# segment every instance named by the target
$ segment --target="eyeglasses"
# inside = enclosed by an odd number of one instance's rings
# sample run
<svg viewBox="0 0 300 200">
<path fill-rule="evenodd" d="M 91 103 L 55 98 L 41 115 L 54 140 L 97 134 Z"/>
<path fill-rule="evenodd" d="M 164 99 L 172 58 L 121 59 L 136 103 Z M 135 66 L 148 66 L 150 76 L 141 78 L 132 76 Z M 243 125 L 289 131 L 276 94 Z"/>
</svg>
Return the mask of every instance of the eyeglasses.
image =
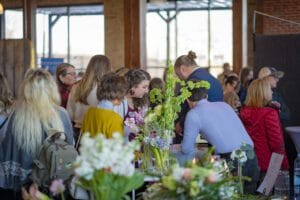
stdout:
<svg viewBox="0 0 300 200">
<path fill-rule="evenodd" d="M 76 76 L 76 72 L 68 72 L 70 73 L 66 73 L 66 75 Z"/>
</svg>

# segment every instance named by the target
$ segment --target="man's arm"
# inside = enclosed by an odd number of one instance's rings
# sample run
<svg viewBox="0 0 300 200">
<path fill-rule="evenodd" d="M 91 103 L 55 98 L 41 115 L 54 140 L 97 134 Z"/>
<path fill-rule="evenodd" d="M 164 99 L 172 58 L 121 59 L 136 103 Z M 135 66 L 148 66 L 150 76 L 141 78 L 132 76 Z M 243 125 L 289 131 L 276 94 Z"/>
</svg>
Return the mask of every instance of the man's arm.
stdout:
<svg viewBox="0 0 300 200">
<path fill-rule="evenodd" d="M 195 148 L 195 144 L 198 133 L 199 135 L 200 129 L 200 122 L 197 116 L 196 117 L 196 112 L 189 112 L 186 117 L 185 122 L 184 129 L 184 133 L 183 140 L 181 144 L 182 151 L 184 154 L 188 154 L 193 152 Z"/>
</svg>

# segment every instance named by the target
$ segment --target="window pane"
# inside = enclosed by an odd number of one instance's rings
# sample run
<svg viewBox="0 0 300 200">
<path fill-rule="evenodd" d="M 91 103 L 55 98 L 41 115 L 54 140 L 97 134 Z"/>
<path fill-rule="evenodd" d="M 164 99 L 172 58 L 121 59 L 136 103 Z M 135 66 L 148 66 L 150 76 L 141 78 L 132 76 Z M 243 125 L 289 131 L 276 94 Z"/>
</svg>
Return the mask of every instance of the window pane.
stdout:
<svg viewBox="0 0 300 200">
<path fill-rule="evenodd" d="M 232 63 L 232 11 L 230 10 L 218 10 L 214 11 L 211 11 L 211 66 L 212 64 L 211 72 L 216 75 L 222 72 L 222 66 L 224 62 Z"/>
<path fill-rule="evenodd" d="M 36 42 L 37 52 L 37 56 L 40 57 L 48 57 L 48 50 L 49 46 L 48 39 L 48 15 L 46 14 L 37 14 L 36 17 L 36 23 L 37 23 L 36 27 L 37 31 L 36 38 L 37 44 Z"/>
<path fill-rule="evenodd" d="M 147 32 L 146 36 L 147 38 L 147 52 L 147 71 L 154 77 L 160 77 L 161 75 L 166 62 L 166 32 L 167 28 L 166 27 L 166 23 L 157 13 L 151 12 L 147 14 L 146 30 Z"/>
<path fill-rule="evenodd" d="M 75 65 L 76 67 L 81 68 L 85 68 L 87 65 L 89 60 L 93 55 L 100 54 L 104 54 L 104 15 L 94 15 L 92 16 L 72 16 L 70 21 L 71 25 L 70 32 L 71 54 L 71 63 Z"/>
<path fill-rule="evenodd" d="M 196 61 L 201 67 L 208 67 L 208 58 L 207 54 L 208 48 L 208 39 L 207 18 L 208 16 L 207 11 L 184 11 L 180 12 L 177 18 L 178 20 L 178 56 L 185 54 L 185 55 L 191 50 L 195 52 L 197 56 Z"/>
<path fill-rule="evenodd" d="M 66 59 L 65 60 L 66 63 L 67 61 L 67 41 L 68 43 L 67 36 L 67 17 L 65 16 L 61 16 L 57 21 L 52 28 L 52 47 L 53 57 L 62 58 Z"/>
<path fill-rule="evenodd" d="M 23 11 L 11 10 L 5 10 L 5 39 L 18 39 L 23 38 Z"/>
</svg>

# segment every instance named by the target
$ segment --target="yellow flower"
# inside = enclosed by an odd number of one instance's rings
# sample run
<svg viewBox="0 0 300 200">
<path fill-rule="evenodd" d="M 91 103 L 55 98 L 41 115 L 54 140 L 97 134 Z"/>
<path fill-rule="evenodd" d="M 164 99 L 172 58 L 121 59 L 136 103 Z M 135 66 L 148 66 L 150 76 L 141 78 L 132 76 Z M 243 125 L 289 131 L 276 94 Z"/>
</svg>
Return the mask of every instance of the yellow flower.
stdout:
<svg viewBox="0 0 300 200">
<path fill-rule="evenodd" d="M 200 189 L 198 185 L 197 181 L 192 181 L 190 184 L 190 193 L 189 191 L 191 197 L 192 196 L 197 196 L 199 194 L 200 190 Z"/>
<path fill-rule="evenodd" d="M 156 116 L 156 114 L 154 113 L 148 113 L 145 118 L 144 121 L 147 125 L 148 124 L 154 121 L 154 120 Z"/>
<path fill-rule="evenodd" d="M 162 114 L 162 105 L 157 105 L 154 110 L 154 111 L 158 117 L 159 116 Z"/>
<path fill-rule="evenodd" d="M 170 190 L 174 190 L 172 191 L 176 190 L 177 186 L 176 181 L 172 178 L 174 177 L 169 176 L 165 176 L 163 177 L 162 178 L 162 182 L 163 186 Z"/>
</svg>

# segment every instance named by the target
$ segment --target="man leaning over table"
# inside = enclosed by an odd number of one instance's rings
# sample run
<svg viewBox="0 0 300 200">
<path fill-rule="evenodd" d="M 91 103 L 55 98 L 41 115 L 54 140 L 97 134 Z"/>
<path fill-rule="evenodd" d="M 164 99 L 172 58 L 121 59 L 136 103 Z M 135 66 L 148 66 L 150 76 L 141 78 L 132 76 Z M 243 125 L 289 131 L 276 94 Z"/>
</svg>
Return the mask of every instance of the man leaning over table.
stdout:
<svg viewBox="0 0 300 200">
<path fill-rule="evenodd" d="M 191 90 L 192 94 L 187 100 L 190 108 L 191 108 L 186 117 L 184 127 L 184 134 L 181 146 L 175 145 L 172 148 L 180 151 L 174 153 L 175 156 L 182 166 L 186 161 L 193 159 L 195 154 L 195 145 L 196 139 L 199 133 L 211 144 L 215 147 L 215 153 L 220 155 L 223 159 L 229 160 L 231 152 L 241 147 L 241 144 L 247 144 L 253 147 L 253 143 L 250 137 L 246 131 L 240 119 L 231 107 L 227 104 L 223 102 L 209 102 L 207 99 L 207 89 L 202 87 Z M 259 170 L 256 155 L 254 159 L 247 159 L 247 160 L 243 168 L 243 175 L 252 178 L 251 183 L 247 182 L 245 185 L 245 191 L 248 193 L 254 193 L 259 176 Z M 192 81 L 196 82 L 200 80 L 194 80 Z"/>
</svg>

